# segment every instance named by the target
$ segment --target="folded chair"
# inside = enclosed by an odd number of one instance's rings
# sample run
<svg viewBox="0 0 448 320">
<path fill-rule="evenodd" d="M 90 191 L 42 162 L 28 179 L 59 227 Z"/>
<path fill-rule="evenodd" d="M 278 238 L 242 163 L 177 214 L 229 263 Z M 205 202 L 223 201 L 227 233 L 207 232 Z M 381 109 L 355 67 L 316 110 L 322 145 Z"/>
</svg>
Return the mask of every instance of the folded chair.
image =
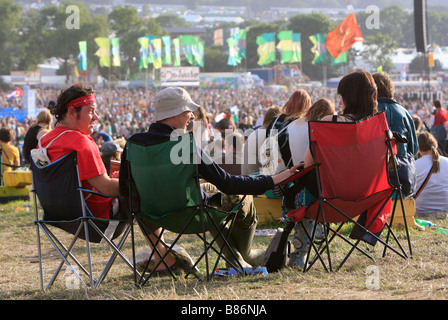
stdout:
<svg viewBox="0 0 448 320">
<path fill-rule="evenodd" d="M 122 220 L 112 220 L 95 218 L 88 209 L 83 196 L 83 192 L 95 193 L 105 197 L 109 197 L 90 190 L 83 189 L 79 179 L 76 152 L 73 152 L 41 168 L 31 158 L 31 167 L 33 182 L 33 192 L 38 253 L 40 270 L 41 288 L 45 290 L 51 287 L 57 278 L 64 264 L 67 266 L 71 279 L 79 284 L 87 285 L 83 278 L 88 278 L 88 284 L 92 287 L 97 288 L 107 275 L 117 256 L 120 256 L 129 267 L 134 270 L 132 263 L 125 257 L 121 251 L 132 227 L 132 217 Z M 44 251 L 41 235 L 41 230 L 58 254 L 61 260 L 53 275 L 44 289 L 44 276 L 48 271 L 44 270 L 43 257 Z M 112 254 L 98 278 L 94 278 L 91 243 L 102 243 L 102 247 L 112 248 Z M 81 259 L 75 255 L 80 249 L 74 245 L 81 239 L 85 243 L 85 247 L 82 251 L 88 257 Z"/>
<path fill-rule="evenodd" d="M 388 127 L 384 113 L 380 113 L 357 122 L 339 122 L 309 121 L 309 129 L 310 149 L 313 157 L 318 194 L 315 200 L 307 207 L 291 211 L 289 215 L 293 220 L 299 222 L 305 217 L 321 222 L 324 227 L 325 238 L 319 247 L 312 240 L 304 268 L 306 272 L 318 259 L 327 271 L 333 271 L 332 261 L 335 254 L 330 245 L 336 238 L 348 243 L 350 249 L 335 270 L 339 270 L 355 249 L 373 260 L 375 259 L 366 251 L 359 247 L 359 243 L 363 240 L 370 244 L 380 243 L 384 245 L 383 257 L 389 249 L 404 259 L 408 259 L 408 254 L 391 228 L 398 201 L 402 208 L 409 254 L 413 255 L 408 228 L 406 221 L 401 186 L 394 188 L 389 184 L 387 167 L 390 162 L 397 163 L 394 153 L 396 148 L 396 142 Z M 353 230 L 350 236 L 355 243 L 342 234 L 342 226 L 347 222 L 353 223 Z M 310 239 L 314 239 L 317 223 L 310 234 L 306 233 Z M 386 239 L 379 235 L 385 226 L 387 230 Z M 391 200 L 395 194 L 398 199 L 392 209 Z M 387 221 L 390 214 L 390 226 Z M 395 245 L 390 243 L 393 237 Z M 397 168 L 394 173 L 398 177 Z"/>
<path fill-rule="evenodd" d="M 150 242 L 153 250 L 144 271 L 139 279 L 135 278 L 136 285 L 144 285 L 155 272 L 160 263 L 164 263 L 171 276 L 176 280 L 176 276 L 163 260 L 168 254 L 172 254 L 183 266 L 186 271 L 185 277 L 191 275 L 202 281 L 212 279 L 220 261 L 224 260 L 241 275 L 245 273 L 241 265 L 232 264 L 222 253 L 226 247 L 236 260 L 234 251 L 227 241 L 228 235 L 232 229 L 235 215 L 242 205 L 242 200 L 229 211 L 220 210 L 205 202 L 201 188 L 196 164 L 200 161 L 197 154 L 192 135 L 184 135 L 180 141 L 175 140 L 149 146 L 144 146 L 128 141 L 126 147 L 128 166 L 131 178 L 128 182 L 131 202 L 130 206 L 141 231 Z M 196 261 L 190 265 L 181 260 L 173 249 L 184 235 L 197 235 L 202 243 L 201 253 L 196 256 Z M 160 238 L 155 241 L 149 239 L 150 235 L 156 236 L 147 222 L 177 234 L 169 245 Z M 148 271 L 148 265 L 153 254 L 161 255 L 161 261 Z M 156 247 L 159 242 L 167 249 L 166 255 L 160 254 Z M 216 261 L 212 267 L 212 253 Z M 205 260 L 205 267 L 198 263 Z M 204 272 L 200 272 L 200 268 L 205 268 L 205 278 Z M 179 156 L 183 158 L 179 164 Z M 133 248 L 135 243 L 133 236 Z"/>
</svg>

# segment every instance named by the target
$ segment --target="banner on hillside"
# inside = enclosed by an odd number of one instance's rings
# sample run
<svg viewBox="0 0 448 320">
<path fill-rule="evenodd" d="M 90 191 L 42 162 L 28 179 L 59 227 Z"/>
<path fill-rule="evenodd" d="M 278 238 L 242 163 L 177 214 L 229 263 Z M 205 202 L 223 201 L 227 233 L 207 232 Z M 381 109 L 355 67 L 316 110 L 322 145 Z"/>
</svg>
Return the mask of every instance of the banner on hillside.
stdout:
<svg viewBox="0 0 448 320">
<path fill-rule="evenodd" d="M 160 76 L 161 86 L 199 86 L 200 70 L 198 66 L 192 67 L 162 67 L 160 70 Z"/>
<path fill-rule="evenodd" d="M 10 76 L 11 74 L 11 83 L 14 85 L 27 85 L 40 84 L 41 82 L 41 75 L 40 71 L 11 71 Z"/>
</svg>

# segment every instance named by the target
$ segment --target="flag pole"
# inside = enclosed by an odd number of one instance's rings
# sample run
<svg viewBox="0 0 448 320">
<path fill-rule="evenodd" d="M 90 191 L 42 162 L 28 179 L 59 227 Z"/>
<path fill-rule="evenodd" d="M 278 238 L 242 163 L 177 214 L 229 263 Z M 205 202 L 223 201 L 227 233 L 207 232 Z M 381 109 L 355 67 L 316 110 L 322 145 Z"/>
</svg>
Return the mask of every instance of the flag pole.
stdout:
<svg viewBox="0 0 448 320">
<path fill-rule="evenodd" d="M 323 78 L 324 92 L 325 97 L 327 94 L 327 64 L 326 60 L 323 64 Z"/>
</svg>

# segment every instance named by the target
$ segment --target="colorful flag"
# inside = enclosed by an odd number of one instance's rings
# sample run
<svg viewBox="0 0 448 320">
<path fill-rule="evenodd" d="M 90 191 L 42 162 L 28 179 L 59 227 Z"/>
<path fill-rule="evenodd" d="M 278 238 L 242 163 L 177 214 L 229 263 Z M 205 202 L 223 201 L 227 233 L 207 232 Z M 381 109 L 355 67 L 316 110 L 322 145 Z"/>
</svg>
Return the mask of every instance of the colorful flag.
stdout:
<svg viewBox="0 0 448 320">
<path fill-rule="evenodd" d="M 112 51 L 112 66 L 116 66 L 117 67 L 121 66 L 120 54 L 119 39 L 120 38 L 115 37 L 111 39 Z"/>
<path fill-rule="evenodd" d="M 329 33 L 327 37 L 326 44 L 328 50 L 333 57 L 336 58 L 342 53 L 346 51 L 356 42 L 360 42 L 364 41 L 361 31 L 357 23 L 356 18 L 353 12 L 333 30 Z"/>
<path fill-rule="evenodd" d="M 314 54 L 314 58 L 311 64 L 322 63 L 326 62 L 326 50 L 325 46 L 326 40 L 326 35 L 322 33 L 318 33 L 311 36 L 309 38 L 313 44 L 313 46 L 311 50 Z"/>
<path fill-rule="evenodd" d="M 16 89 L 12 91 L 8 94 L 7 95 L 7 99 L 13 99 L 23 95 L 23 92 L 21 88 L 19 87 L 16 88 Z"/>
<path fill-rule="evenodd" d="M 110 67 L 111 63 L 110 54 L 111 50 L 110 49 L 110 42 L 109 38 L 105 37 L 99 37 L 94 40 L 99 47 L 95 54 L 99 57 L 99 63 L 100 67 Z"/>
<path fill-rule="evenodd" d="M 244 59 L 246 58 L 246 38 L 247 34 L 245 29 L 240 29 L 238 33 L 237 38 L 236 48 L 238 56 L 237 60 L 240 62 Z"/>
<path fill-rule="evenodd" d="M 144 37 L 148 38 L 148 58 L 147 56 L 148 63 L 154 63 L 155 59 L 154 52 L 155 50 L 153 45 L 152 42 L 156 37 L 151 35 L 147 35 Z"/>
<path fill-rule="evenodd" d="M 174 53 L 174 59 L 173 66 L 181 66 L 180 53 L 180 42 L 179 38 L 175 38 L 173 39 Z"/>
<path fill-rule="evenodd" d="M 280 31 L 277 35 L 277 37 L 279 41 L 276 47 L 276 48 L 280 50 L 281 56 L 280 63 L 287 63 L 291 62 L 293 55 L 292 49 L 293 37 L 293 33 L 290 29 L 286 31 Z"/>
<path fill-rule="evenodd" d="M 87 42 L 85 41 L 79 41 L 78 44 L 80 53 L 79 54 L 77 57 L 79 61 L 78 60 L 77 69 L 80 70 L 87 70 Z"/>
<path fill-rule="evenodd" d="M 223 30 L 222 28 L 220 29 L 216 29 L 214 32 L 214 38 L 213 36 L 214 45 L 221 46 L 223 46 Z"/>
<path fill-rule="evenodd" d="M 190 65 L 199 65 L 201 60 L 200 54 L 199 41 L 198 37 L 193 36 L 189 35 L 180 35 L 179 38 L 184 50 L 185 57 L 187 61 Z"/>
<path fill-rule="evenodd" d="M 232 37 L 227 39 L 227 43 L 229 48 L 229 55 L 228 59 L 227 64 L 231 66 L 236 66 L 238 65 L 237 58 L 236 46 L 235 39 Z"/>
<path fill-rule="evenodd" d="M 195 56 L 195 58 L 196 64 L 200 66 L 200 67 L 204 67 L 204 41 L 199 41 L 197 45 L 197 53 Z"/>
<path fill-rule="evenodd" d="M 299 33 L 293 33 L 292 52 L 292 58 L 291 62 L 300 62 L 302 61 L 301 44 L 301 34 Z"/>
<path fill-rule="evenodd" d="M 265 65 L 269 64 L 271 62 L 275 62 L 276 58 L 275 45 L 275 33 L 265 33 L 257 37 L 256 42 L 258 46 L 257 52 L 259 56 L 258 65 L 262 66 Z"/>
<path fill-rule="evenodd" d="M 162 66 L 162 43 L 161 39 L 152 39 L 151 42 L 154 48 L 154 61 L 153 63 L 154 69 L 160 69 Z"/>
<path fill-rule="evenodd" d="M 164 46 L 164 50 L 163 51 L 164 53 L 163 58 L 163 62 L 162 60 L 163 65 L 170 65 L 172 64 L 171 51 L 171 43 L 170 36 L 164 36 L 161 38 Z"/>
<path fill-rule="evenodd" d="M 331 57 L 331 64 L 332 66 L 335 65 L 348 62 L 347 61 L 347 54 L 346 52 L 342 52 L 336 59 L 333 57 Z"/>
<path fill-rule="evenodd" d="M 143 69 L 141 68 L 147 69 L 148 67 L 148 51 L 149 39 L 146 37 L 141 37 L 137 39 L 140 45 L 140 54 L 139 65 L 139 69 Z"/>
</svg>

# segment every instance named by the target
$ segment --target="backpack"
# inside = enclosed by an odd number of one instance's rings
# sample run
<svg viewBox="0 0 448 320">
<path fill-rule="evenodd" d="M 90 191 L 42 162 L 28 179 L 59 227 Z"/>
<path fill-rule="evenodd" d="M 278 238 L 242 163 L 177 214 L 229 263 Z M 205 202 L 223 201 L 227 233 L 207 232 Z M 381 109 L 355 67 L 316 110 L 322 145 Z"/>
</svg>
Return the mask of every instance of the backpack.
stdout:
<svg viewBox="0 0 448 320">
<path fill-rule="evenodd" d="M 283 153 L 282 150 L 285 145 L 289 148 L 288 143 L 288 136 L 286 130 L 291 121 L 283 122 L 277 122 L 278 118 L 277 118 L 272 126 L 272 128 L 269 132 L 269 135 L 262 144 L 260 149 L 259 160 L 261 166 L 260 169 L 260 174 L 267 175 L 273 175 L 278 173 L 284 170 L 291 165 L 292 157 Z M 287 159 L 285 155 L 289 157 Z"/>
<path fill-rule="evenodd" d="M 39 139 L 38 144 L 39 148 L 35 149 L 32 149 L 30 153 L 33 160 L 38 167 L 43 167 L 51 163 L 51 162 L 47 154 L 47 149 L 51 146 L 53 142 L 63 134 L 67 132 L 71 132 L 74 130 L 67 130 L 61 133 L 56 137 L 44 148 L 41 145 L 41 140 L 43 136 Z"/>
</svg>

